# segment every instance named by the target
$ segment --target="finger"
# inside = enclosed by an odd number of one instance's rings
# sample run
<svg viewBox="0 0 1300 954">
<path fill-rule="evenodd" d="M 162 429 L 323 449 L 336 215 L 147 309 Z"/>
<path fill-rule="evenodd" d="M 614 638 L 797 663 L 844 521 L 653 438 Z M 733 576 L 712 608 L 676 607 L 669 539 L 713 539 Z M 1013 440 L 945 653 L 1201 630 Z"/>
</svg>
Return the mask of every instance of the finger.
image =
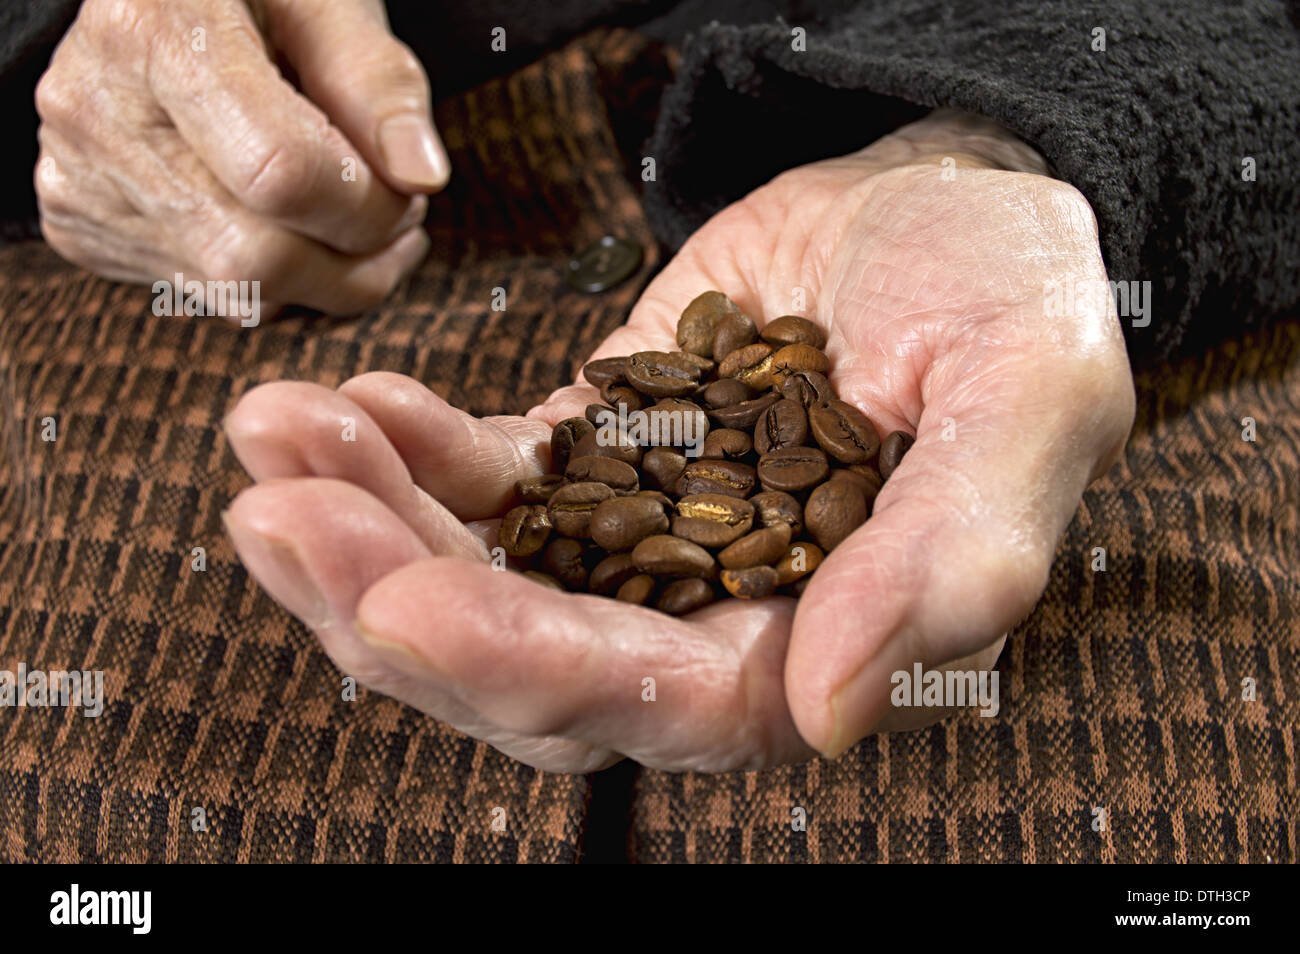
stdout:
<svg viewBox="0 0 1300 954">
<path fill-rule="evenodd" d="M 879 494 L 872 517 L 825 560 L 800 600 L 785 679 L 793 715 L 804 737 L 825 755 L 838 755 L 881 722 L 890 706 L 891 676 L 920 662 L 926 670 L 990 647 L 1031 610 L 1045 586 L 1057 542 L 1071 518 L 1099 460 L 1113 450 L 1113 428 L 1097 426 L 1097 409 L 1109 405 L 1115 396 L 1099 393 L 1113 378 L 1098 364 L 1036 357 L 1030 361 L 985 362 L 983 372 L 964 366 L 924 407 L 916 442 Z M 1068 402 L 1044 402 L 1043 395 L 1059 392 L 1079 398 Z"/>
<path fill-rule="evenodd" d="M 432 122 L 429 84 L 424 69 L 412 50 L 391 34 L 382 4 L 367 0 L 317 0 L 313 2 L 276 4 L 269 9 L 269 24 L 273 41 L 294 67 L 305 92 L 362 153 L 370 167 L 395 190 L 406 193 L 439 191 L 445 186 L 451 173 L 450 160 Z"/>
<path fill-rule="evenodd" d="M 363 596 L 357 611 L 357 630 L 380 651 L 419 667 L 428 680 L 505 729 L 524 734 L 561 736 L 621 752 L 659 770 L 748 770 L 808 757 L 809 751 L 792 724 L 782 693 L 782 665 L 793 601 L 778 598 L 749 604 L 712 606 L 682 620 L 600 597 L 562 593 L 483 565 L 439 558 L 405 566 L 379 581 Z"/>
<path fill-rule="evenodd" d="M 280 76 L 244 4 L 207 5 L 205 22 L 195 23 L 189 7 L 170 11 L 180 42 L 156 45 L 148 73 L 149 88 L 185 143 L 205 162 L 221 185 L 246 209 L 340 251 L 359 255 L 383 248 L 423 219 L 425 204 L 394 191 L 374 173 L 355 145 L 317 108 Z M 195 27 L 206 28 L 203 50 L 195 50 L 189 40 Z"/>
<path fill-rule="evenodd" d="M 507 416 L 479 419 L 453 407 L 411 377 L 384 372 L 373 372 L 348 380 L 338 391 L 366 411 L 392 443 L 415 483 L 463 521 L 497 517 L 512 497 L 516 481 L 544 473 L 550 462 L 549 444 L 551 428 L 538 422 Z"/>
<path fill-rule="evenodd" d="M 286 381 L 260 385 L 243 396 L 223 423 L 234 453 L 255 481 L 303 477 L 330 478 L 345 481 L 367 491 L 413 530 L 430 552 L 483 560 L 489 555 L 482 539 L 412 483 L 407 467 L 377 422 L 346 396 L 317 384 Z"/>
</svg>

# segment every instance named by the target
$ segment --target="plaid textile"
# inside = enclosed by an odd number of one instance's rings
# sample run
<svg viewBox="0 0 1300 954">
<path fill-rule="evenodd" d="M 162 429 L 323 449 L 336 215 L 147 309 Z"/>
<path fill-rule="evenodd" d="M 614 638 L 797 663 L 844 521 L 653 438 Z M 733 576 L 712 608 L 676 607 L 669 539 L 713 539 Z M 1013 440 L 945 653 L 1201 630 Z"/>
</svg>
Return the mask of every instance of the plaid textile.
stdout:
<svg viewBox="0 0 1300 954">
<path fill-rule="evenodd" d="M 0 709 L 0 859 L 12 861 L 572 861 L 582 857 L 590 780 L 535 772 L 391 700 L 362 691 L 354 704 L 340 700 L 340 676 L 309 634 L 250 582 L 221 531 L 219 512 L 247 481 L 220 433 L 220 420 L 240 395 L 259 382 L 294 377 L 332 385 L 373 368 L 407 372 L 473 413 L 520 412 L 569 379 L 594 344 L 619 325 L 659 257 L 626 169 L 663 79 L 663 60 L 630 33 L 602 32 L 440 106 L 438 120 L 456 169 L 450 192 L 432 201 L 433 252 L 421 270 L 378 311 L 346 322 L 297 316 L 244 331 L 217 322 L 152 316 L 152 291 L 96 280 L 33 242 L 0 250 L 0 669 L 105 669 L 106 710 L 98 720 L 60 709 Z M 717 777 L 638 772 L 629 813 L 628 856 L 639 861 L 1162 860 L 1295 861 L 1300 640 L 1296 507 L 1300 478 L 1300 326 L 1291 324 L 1139 379 L 1139 426 L 1125 462 L 1089 492 L 1062 545 L 1047 594 L 1004 651 L 1002 713 L 990 720 L 968 713 L 924 732 L 869 739 L 839 761 Z M 569 253 L 609 231 L 645 244 L 648 260 L 635 280 L 597 297 L 571 292 L 562 274 Z M 1258 420 L 1258 443 L 1239 439 L 1244 415 Z M 1107 548 L 1107 572 L 1090 571 L 1092 546 Z M 507 288 L 509 311 L 489 309 L 495 286 Z M 1107 831 L 1091 830 L 1092 806 L 1108 809 Z M 1240 701 L 1244 676 L 1257 680 L 1258 702 Z M 808 831 L 791 831 L 793 807 L 806 808 Z M 191 571 L 191 549 L 206 548 L 206 571 Z M 208 831 L 191 830 L 193 808 L 205 809 Z M 41 440 L 44 417 L 57 421 L 57 441 Z M 506 809 L 506 831 L 491 830 L 496 807 Z"/>
</svg>

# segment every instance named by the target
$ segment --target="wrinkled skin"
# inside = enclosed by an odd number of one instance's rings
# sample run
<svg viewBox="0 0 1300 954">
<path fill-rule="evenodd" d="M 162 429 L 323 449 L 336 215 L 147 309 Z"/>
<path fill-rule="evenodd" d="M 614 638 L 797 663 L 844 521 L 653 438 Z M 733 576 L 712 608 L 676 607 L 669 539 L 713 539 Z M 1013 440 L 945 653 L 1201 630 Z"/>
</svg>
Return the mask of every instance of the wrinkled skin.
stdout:
<svg viewBox="0 0 1300 954">
<path fill-rule="evenodd" d="M 407 377 L 381 372 L 359 376 L 334 391 L 309 383 L 269 383 L 246 394 L 226 423 L 232 447 L 256 481 L 228 510 L 227 527 L 249 571 L 289 610 L 311 626 L 342 671 L 534 766 L 561 772 L 595 771 L 625 756 L 661 770 L 746 770 L 842 752 L 868 733 L 927 725 L 943 712 L 890 707 L 890 674 L 919 661 L 927 668 L 990 668 L 1010 627 L 1029 612 L 1044 588 L 1056 544 L 1088 484 L 1120 455 L 1135 412 L 1132 384 L 1117 317 L 1102 307 L 1070 318 L 1044 317 L 1044 283 L 1104 279 L 1094 217 L 1077 191 L 1044 175 L 1041 159 L 989 122 L 940 112 L 854 155 L 791 170 L 710 220 L 652 282 L 625 325 L 600 346 L 595 357 L 674 347 L 674 326 L 683 306 L 703 289 L 724 289 L 749 314 L 766 319 L 790 312 L 792 288 L 805 288 L 811 316 L 828 329 L 832 382 L 882 430 L 915 430 L 918 441 L 879 495 L 872 518 L 827 558 L 801 600 L 724 601 L 681 619 L 593 596 L 560 593 L 489 566 L 487 552 L 514 480 L 543 472 L 551 425 L 597 399 L 582 382 L 560 390 L 524 417 L 470 418 Z M 356 419 L 357 441 L 340 440 L 344 417 Z M 655 701 L 643 701 L 643 679 L 654 678 Z"/>
<path fill-rule="evenodd" d="M 430 243 L 420 224 L 428 207 L 425 194 L 444 187 L 451 170 L 431 120 L 429 83 L 416 56 L 390 34 L 381 0 L 85 0 L 36 89 L 40 152 L 34 175 L 43 235 L 61 256 L 109 278 L 149 284 L 181 272 L 187 282 L 258 281 L 264 315 L 292 302 L 331 312 L 354 312 L 378 304 L 426 255 Z M 277 59 L 296 72 L 301 92 L 283 77 Z"/>
</svg>

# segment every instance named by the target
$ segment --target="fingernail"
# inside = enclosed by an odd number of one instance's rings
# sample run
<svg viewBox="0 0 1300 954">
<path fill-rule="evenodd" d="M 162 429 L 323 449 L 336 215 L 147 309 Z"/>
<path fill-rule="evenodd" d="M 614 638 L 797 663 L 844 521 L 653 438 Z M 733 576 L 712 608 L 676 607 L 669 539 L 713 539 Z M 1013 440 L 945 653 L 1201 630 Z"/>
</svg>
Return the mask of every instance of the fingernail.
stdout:
<svg viewBox="0 0 1300 954">
<path fill-rule="evenodd" d="M 440 685 L 449 685 L 450 681 L 447 675 L 432 664 L 428 658 L 417 652 L 407 644 L 379 634 L 372 628 L 363 623 L 359 617 L 353 620 L 352 629 L 366 645 L 389 665 L 400 671 L 415 671 Z"/>
<path fill-rule="evenodd" d="M 378 129 L 377 140 L 381 155 L 389 171 L 393 176 L 422 189 L 439 189 L 445 185 L 450 176 L 450 163 L 445 151 L 427 119 L 416 115 L 400 115 L 384 120 Z"/>
<path fill-rule="evenodd" d="M 232 517 L 229 511 L 222 511 L 221 519 L 245 566 L 271 597 L 289 612 L 315 630 L 326 626 L 332 621 L 332 614 L 325 596 L 315 585 L 293 546 L 286 541 L 262 533 Z"/>
</svg>

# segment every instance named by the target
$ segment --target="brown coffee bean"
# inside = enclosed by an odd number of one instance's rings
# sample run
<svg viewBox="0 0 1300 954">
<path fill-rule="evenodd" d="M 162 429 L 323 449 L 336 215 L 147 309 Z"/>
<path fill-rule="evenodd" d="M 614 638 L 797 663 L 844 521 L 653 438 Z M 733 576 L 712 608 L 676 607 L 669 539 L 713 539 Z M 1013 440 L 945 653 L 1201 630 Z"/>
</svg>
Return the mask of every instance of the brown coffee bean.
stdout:
<svg viewBox="0 0 1300 954">
<path fill-rule="evenodd" d="M 829 553 L 867 519 L 867 506 L 863 495 L 851 482 L 844 480 L 830 480 L 815 488 L 810 495 L 804 509 L 805 521 L 808 531 L 823 550 Z"/>
<path fill-rule="evenodd" d="M 739 429 L 748 429 L 753 427 L 761 413 L 781 397 L 777 394 L 770 392 L 736 405 L 710 410 L 708 415 L 713 424 L 719 427 Z"/>
<path fill-rule="evenodd" d="M 752 397 L 752 391 L 745 383 L 734 378 L 722 378 L 707 385 L 702 396 L 705 405 L 710 409 L 714 409 L 736 405 L 748 400 Z"/>
<path fill-rule="evenodd" d="M 827 455 L 817 448 L 796 446 L 776 449 L 760 457 L 757 467 L 758 476 L 765 491 L 784 491 L 792 493 L 807 489 L 823 481 L 828 473 Z"/>
<path fill-rule="evenodd" d="M 702 494 L 724 494 L 740 498 L 748 497 L 754 491 L 756 480 L 755 468 L 735 461 L 719 460 L 701 460 L 688 463 L 685 468 L 676 488 L 678 496 Z"/>
<path fill-rule="evenodd" d="M 711 356 L 715 361 L 720 362 L 733 351 L 755 342 L 759 335 L 754 321 L 742 312 L 738 311 L 724 315 L 719 319 L 715 334 Z"/>
<path fill-rule="evenodd" d="M 704 409 L 693 401 L 677 398 L 667 398 L 659 401 L 648 410 L 645 425 L 645 439 L 650 445 L 682 447 L 688 446 L 699 447 L 710 430 L 710 422 Z"/>
<path fill-rule="evenodd" d="M 563 591 L 565 586 L 557 579 L 549 574 L 532 570 L 525 570 L 522 575 L 527 578 L 535 582 L 553 589 Z"/>
<path fill-rule="evenodd" d="M 640 488 L 637 470 L 629 464 L 610 457 L 595 455 L 573 456 L 565 470 L 565 476 L 572 483 L 594 482 L 604 484 L 616 491 L 627 493 L 633 493 Z"/>
<path fill-rule="evenodd" d="M 639 410 L 645 406 L 645 402 L 641 394 L 628 384 L 621 382 L 612 382 L 601 389 L 601 397 L 603 401 L 617 412 L 621 405 L 625 409 L 624 414 Z"/>
<path fill-rule="evenodd" d="M 556 489 L 564 484 L 566 478 L 561 474 L 545 474 L 540 476 L 517 481 L 515 485 L 516 495 L 526 504 L 545 504 Z"/>
<path fill-rule="evenodd" d="M 684 455 L 669 448 L 655 447 L 646 451 L 641 463 L 642 472 L 648 477 L 653 485 L 663 490 L 673 490 L 688 461 Z"/>
<path fill-rule="evenodd" d="M 583 369 L 583 376 L 590 384 L 598 389 L 602 389 L 612 382 L 624 380 L 624 371 L 626 363 L 626 357 L 610 357 L 593 361 L 586 364 Z"/>
<path fill-rule="evenodd" d="M 792 315 L 785 315 L 777 318 L 765 325 L 761 332 L 761 339 L 775 346 L 798 344 L 807 345 L 817 349 L 824 348 L 827 340 L 825 332 L 815 323 L 803 317 Z"/>
<path fill-rule="evenodd" d="M 861 491 L 868 506 L 868 514 L 883 482 L 870 464 L 863 464 L 832 468 L 829 480 L 845 480 L 850 482 Z"/>
<path fill-rule="evenodd" d="M 686 361 L 697 366 L 700 370 L 702 379 L 712 374 L 716 367 L 716 363 L 710 358 L 683 351 L 678 353 Z"/>
<path fill-rule="evenodd" d="M 613 595 L 627 580 L 636 575 L 638 571 L 629 552 L 614 554 L 602 560 L 592 569 L 588 581 L 588 588 L 592 593 L 608 596 Z"/>
<path fill-rule="evenodd" d="M 726 546 L 747 533 L 753 525 L 755 510 L 749 501 L 721 494 L 702 494 L 683 497 L 676 505 L 676 514 L 672 521 L 672 534 L 705 547 L 714 548 Z"/>
<path fill-rule="evenodd" d="M 629 383 L 640 392 L 655 397 L 678 397 L 695 392 L 701 376 L 700 368 L 678 353 L 647 351 L 628 356 L 624 373 Z"/>
<path fill-rule="evenodd" d="M 755 509 L 757 526 L 772 527 L 780 524 L 789 527 L 792 537 L 801 534 L 803 527 L 803 507 L 791 494 L 781 491 L 766 491 L 749 498 Z"/>
<path fill-rule="evenodd" d="M 906 453 L 915 444 L 915 438 L 903 431 L 893 431 L 886 438 L 881 447 L 879 455 L 879 472 L 882 479 L 887 480 L 892 474 Z"/>
<path fill-rule="evenodd" d="M 712 587 L 703 579 L 691 578 L 673 581 L 666 586 L 656 604 L 656 608 L 672 615 L 684 615 L 713 602 L 715 594 Z"/>
<path fill-rule="evenodd" d="M 781 348 L 772 355 L 769 368 L 769 377 L 771 382 L 778 385 L 793 375 L 803 373 L 817 373 L 824 376 L 829 369 L 829 358 L 821 350 L 805 344 L 790 344 Z"/>
<path fill-rule="evenodd" d="M 529 556 L 539 551 L 547 541 L 552 528 L 552 522 L 549 518 L 547 506 L 539 505 L 520 505 L 506 512 L 499 529 L 498 540 L 507 555 L 514 557 Z"/>
<path fill-rule="evenodd" d="M 773 350 L 767 343 L 757 342 L 738 349 L 728 354 L 718 365 L 718 377 L 739 380 L 751 389 L 758 391 L 766 390 L 772 383 L 772 372 Z"/>
<path fill-rule="evenodd" d="M 702 547 L 685 539 L 669 535 L 656 535 L 641 541 L 632 552 L 633 561 L 640 571 L 658 576 L 679 577 L 710 577 L 716 570 L 716 565 L 710 553 Z"/>
<path fill-rule="evenodd" d="M 711 430 L 706 439 L 700 456 L 704 459 L 740 459 L 754 450 L 754 442 L 750 435 L 741 430 L 726 428 Z"/>
<path fill-rule="evenodd" d="M 564 536 L 579 539 L 590 538 L 590 518 L 599 504 L 614 497 L 614 491 L 606 484 L 587 481 L 567 485 L 558 489 L 552 496 L 547 506 L 550 521 L 556 532 Z"/>
<path fill-rule="evenodd" d="M 874 459 L 881 444 L 873 423 L 857 408 L 845 402 L 837 400 L 828 400 L 813 406 L 809 411 L 810 426 L 816 442 L 832 457 L 844 463 L 862 463 Z"/>
<path fill-rule="evenodd" d="M 796 401 L 783 399 L 771 405 L 758 419 L 755 426 L 753 445 L 755 450 L 761 455 L 783 447 L 802 445 L 809 435 L 808 416 L 802 405 Z"/>
<path fill-rule="evenodd" d="M 667 533 L 669 528 L 669 518 L 662 505 L 655 499 L 636 496 L 608 499 L 599 504 L 591 514 L 589 525 L 590 536 L 595 544 L 611 552 L 629 550 L 646 537 Z"/>
<path fill-rule="evenodd" d="M 594 403 L 586 406 L 584 410 L 584 418 L 595 427 L 602 426 L 606 419 L 605 415 L 613 413 L 614 417 L 607 420 L 617 421 L 617 411 L 602 403 Z"/>
<path fill-rule="evenodd" d="M 712 345 L 718 321 L 724 314 L 740 310 L 729 297 L 719 291 L 708 291 L 694 298 L 683 312 L 677 326 L 676 339 L 681 351 L 704 356 L 712 356 Z"/>
<path fill-rule="evenodd" d="M 615 598 L 620 601 L 641 605 L 647 603 L 653 592 L 656 583 L 652 576 L 645 574 L 639 574 L 630 578 L 619 587 Z"/>
<path fill-rule="evenodd" d="M 772 594 L 777 584 L 777 572 L 772 566 L 756 566 L 742 569 L 724 569 L 721 573 L 721 580 L 727 591 L 737 598 L 746 599 L 762 598 Z"/>
<path fill-rule="evenodd" d="M 657 490 L 639 490 L 635 496 L 656 501 L 668 516 L 670 516 L 675 513 L 675 505 L 673 501 L 669 496 L 662 492 Z"/>
<path fill-rule="evenodd" d="M 603 457 L 616 460 L 634 467 L 640 463 L 644 449 L 624 432 L 620 431 L 615 427 L 607 424 L 596 428 L 577 442 L 571 450 L 571 460 L 589 456 Z"/>
<path fill-rule="evenodd" d="M 594 431 L 594 425 L 584 418 L 572 417 L 563 420 L 556 424 L 552 432 L 550 445 L 552 457 L 552 469 L 561 473 L 567 465 L 573 448 L 581 439 Z"/>
<path fill-rule="evenodd" d="M 580 541 L 567 538 L 556 538 L 549 543 L 543 553 L 543 568 L 570 589 L 579 589 L 587 582 L 588 568 L 584 558 L 586 549 Z"/>
<path fill-rule="evenodd" d="M 729 545 L 718 554 L 717 559 L 721 566 L 730 569 L 742 569 L 748 567 L 775 563 L 783 555 L 791 537 L 789 527 L 782 524 L 773 527 L 758 529 L 742 537 Z"/>
<path fill-rule="evenodd" d="M 835 395 L 826 377 L 822 374 L 812 371 L 800 371 L 788 375 L 776 382 L 780 393 L 784 398 L 797 401 L 806 409 L 824 401 L 834 399 Z"/>
<path fill-rule="evenodd" d="M 819 567 L 826 554 L 812 542 L 800 541 L 790 545 L 776 565 L 779 585 L 790 584 L 811 574 Z"/>
</svg>

